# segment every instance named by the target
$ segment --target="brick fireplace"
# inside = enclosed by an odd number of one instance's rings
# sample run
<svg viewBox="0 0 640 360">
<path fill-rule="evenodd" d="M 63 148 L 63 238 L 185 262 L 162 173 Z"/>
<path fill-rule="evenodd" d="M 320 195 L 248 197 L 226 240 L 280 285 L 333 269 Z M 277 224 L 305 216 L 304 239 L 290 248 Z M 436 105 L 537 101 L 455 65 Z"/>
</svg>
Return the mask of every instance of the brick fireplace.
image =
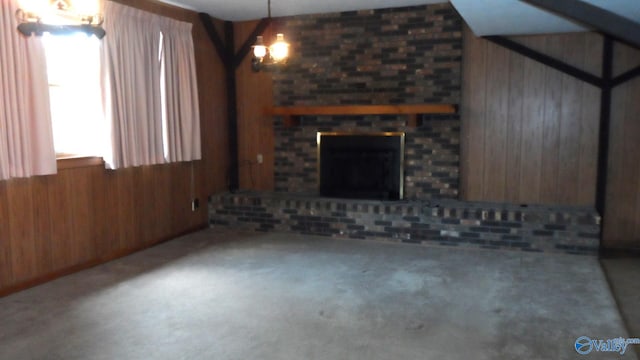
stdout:
<svg viewBox="0 0 640 360">
<path fill-rule="evenodd" d="M 274 118 L 275 142 L 275 192 L 224 194 L 212 197 L 209 206 L 211 225 L 254 231 L 278 231 L 356 239 L 371 239 L 399 242 L 542 252 L 566 252 L 574 254 L 596 254 L 599 246 L 600 218 L 592 208 L 533 206 L 514 204 L 475 203 L 459 201 L 460 116 L 454 115 L 421 115 L 417 126 L 410 126 L 406 116 L 386 115 L 342 116 L 302 116 L 297 126 L 288 126 L 282 118 Z M 423 6 L 291 17 L 283 19 L 280 27 L 290 40 L 294 55 L 287 67 L 274 73 L 274 106 L 307 106 L 409 104 L 460 104 L 461 97 L 462 21 L 449 3 Z M 317 136 L 319 132 L 336 133 L 371 133 L 380 132 L 403 133 L 405 137 L 403 183 L 404 196 L 402 201 L 360 200 L 319 197 L 319 184 Z"/>
<path fill-rule="evenodd" d="M 284 20 L 281 27 L 288 35 L 295 53 L 286 68 L 274 74 L 274 106 L 369 104 L 385 104 L 460 103 L 460 86 L 462 35 L 461 19 L 449 4 L 291 17 Z M 318 194 L 316 132 L 404 132 L 406 136 L 404 193 L 406 199 L 456 198 L 458 194 L 458 177 L 460 120 L 458 115 L 429 115 L 422 118 L 422 127 L 408 127 L 405 116 L 384 115 L 380 116 L 304 116 L 298 127 L 285 127 L 281 119 L 275 119 L 275 188 L 280 192 Z"/>
</svg>

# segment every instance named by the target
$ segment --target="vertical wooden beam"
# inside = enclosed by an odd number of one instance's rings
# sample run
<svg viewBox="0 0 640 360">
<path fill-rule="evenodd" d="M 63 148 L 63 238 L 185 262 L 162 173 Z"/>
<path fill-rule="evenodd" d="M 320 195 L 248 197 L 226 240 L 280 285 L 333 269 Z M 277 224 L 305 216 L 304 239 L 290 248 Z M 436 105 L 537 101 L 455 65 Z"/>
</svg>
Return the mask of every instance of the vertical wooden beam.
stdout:
<svg viewBox="0 0 640 360">
<path fill-rule="evenodd" d="M 604 219 L 604 214 L 606 199 L 607 182 L 609 147 L 610 124 L 613 69 L 613 41 L 611 37 L 604 35 L 603 42 L 602 80 L 603 84 L 601 91 L 601 98 L 599 132 L 598 161 L 597 170 L 596 193 L 596 209 Z"/>
<path fill-rule="evenodd" d="M 225 66 L 225 78 L 227 86 L 227 115 L 229 128 L 229 167 L 228 171 L 229 179 L 229 191 L 233 192 L 239 189 L 239 158 L 238 130 L 237 87 L 236 68 L 241 64 L 243 59 L 249 53 L 255 37 L 263 32 L 270 23 L 270 19 L 262 19 L 258 24 L 252 33 L 244 42 L 237 54 L 235 48 L 235 40 L 233 23 L 229 21 L 225 21 L 224 26 L 225 33 L 223 42 L 217 32 L 209 15 L 205 13 L 200 13 L 199 16 L 208 35 L 215 47 Z"/>
<path fill-rule="evenodd" d="M 229 190 L 233 192 L 239 189 L 239 168 L 238 155 L 239 151 L 238 144 L 238 127 L 237 104 L 237 97 L 236 70 L 234 65 L 235 61 L 235 44 L 233 23 L 226 20 L 224 25 L 225 31 L 225 37 L 226 51 L 225 58 L 226 69 L 227 97 L 227 106 L 229 129 L 229 150 L 230 158 L 229 181 Z"/>
</svg>

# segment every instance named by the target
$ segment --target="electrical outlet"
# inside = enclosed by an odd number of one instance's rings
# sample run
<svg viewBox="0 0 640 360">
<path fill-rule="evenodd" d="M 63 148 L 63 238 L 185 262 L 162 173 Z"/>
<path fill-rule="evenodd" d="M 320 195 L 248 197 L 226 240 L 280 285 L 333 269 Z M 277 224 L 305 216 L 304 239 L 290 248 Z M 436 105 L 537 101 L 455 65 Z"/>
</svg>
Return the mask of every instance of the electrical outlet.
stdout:
<svg viewBox="0 0 640 360">
<path fill-rule="evenodd" d="M 257 162 L 258 164 L 262 164 L 263 162 L 263 154 L 257 154 Z"/>
<path fill-rule="evenodd" d="M 192 200 L 192 211 L 196 211 L 199 207 L 199 200 L 200 199 L 196 198 Z"/>
</svg>

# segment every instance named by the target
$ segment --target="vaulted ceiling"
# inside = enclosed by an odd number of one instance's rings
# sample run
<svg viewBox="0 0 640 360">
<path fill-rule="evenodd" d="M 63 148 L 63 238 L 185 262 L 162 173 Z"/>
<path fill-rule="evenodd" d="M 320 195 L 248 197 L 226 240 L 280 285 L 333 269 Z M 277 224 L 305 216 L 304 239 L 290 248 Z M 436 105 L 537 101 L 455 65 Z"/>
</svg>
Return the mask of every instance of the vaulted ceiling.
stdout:
<svg viewBox="0 0 640 360">
<path fill-rule="evenodd" d="M 450 0 L 453 5 L 469 25 L 475 34 L 479 36 L 554 33 L 586 31 L 590 29 L 586 26 L 557 15 L 553 13 L 520 0 Z M 640 24 L 640 0 L 582 0 L 582 2 L 590 4 L 636 22 Z"/>
<path fill-rule="evenodd" d="M 274 17 L 335 12 L 410 6 L 446 2 L 446 0 L 271 0 L 272 16 Z M 253 20 L 267 17 L 267 0 L 160 0 L 163 2 L 172 4 L 198 11 L 205 12 L 216 18 L 233 21 Z"/>
<path fill-rule="evenodd" d="M 477 35 L 500 35 L 570 32 L 589 30 L 588 28 L 520 0 L 449 0 Z M 276 17 L 307 14 L 407 6 L 446 2 L 442 0 L 278 0 L 272 0 L 272 15 Z M 165 2 L 207 13 L 214 17 L 225 20 L 238 21 L 263 18 L 267 16 L 267 0 L 160 0 Z M 581 0 L 634 21 L 640 24 L 640 0 Z"/>
</svg>

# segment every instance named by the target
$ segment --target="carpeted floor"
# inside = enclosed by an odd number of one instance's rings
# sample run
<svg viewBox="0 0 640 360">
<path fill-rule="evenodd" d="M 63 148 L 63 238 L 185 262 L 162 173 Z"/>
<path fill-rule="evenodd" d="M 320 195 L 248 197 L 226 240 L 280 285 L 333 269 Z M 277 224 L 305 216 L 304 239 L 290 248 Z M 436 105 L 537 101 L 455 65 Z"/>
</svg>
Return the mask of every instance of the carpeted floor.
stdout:
<svg viewBox="0 0 640 360">
<path fill-rule="evenodd" d="M 579 355 L 573 346 L 580 335 L 596 339 L 629 337 L 596 257 L 426 247 L 284 234 L 244 235 L 209 229 L 53 282 L 0 299 L 0 359 L 349 359 L 636 359 L 633 345 L 622 355 L 592 351 L 589 355 Z"/>
</svg>

